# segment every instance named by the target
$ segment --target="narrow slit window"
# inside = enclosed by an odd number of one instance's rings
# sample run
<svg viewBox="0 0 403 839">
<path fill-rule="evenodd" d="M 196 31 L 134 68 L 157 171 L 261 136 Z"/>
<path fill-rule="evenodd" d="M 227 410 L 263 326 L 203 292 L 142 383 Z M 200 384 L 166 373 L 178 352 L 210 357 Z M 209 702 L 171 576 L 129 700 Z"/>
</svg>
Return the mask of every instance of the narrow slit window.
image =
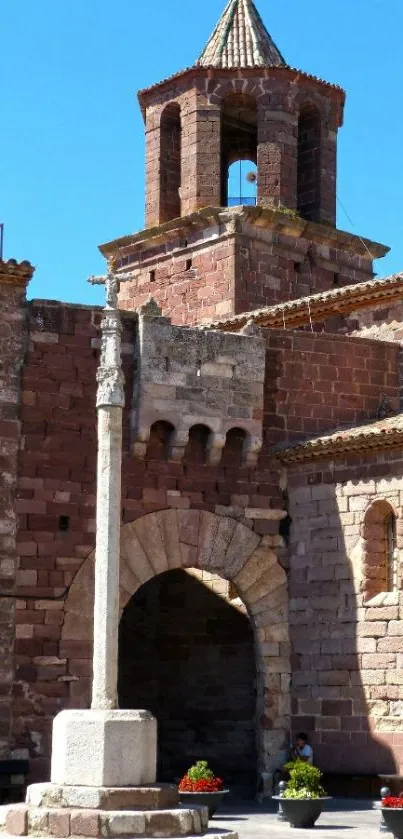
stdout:
<svg viewBox="0 0 403 839">
<path fill-rule="evenodd" d="M 396 521 L 395 516 L 392 512 L 387 518 L 386 523 L 387 558 L 387 591 L 392 592 L 397 590 L 397 568 L 396 545 Z"/>
</svg>

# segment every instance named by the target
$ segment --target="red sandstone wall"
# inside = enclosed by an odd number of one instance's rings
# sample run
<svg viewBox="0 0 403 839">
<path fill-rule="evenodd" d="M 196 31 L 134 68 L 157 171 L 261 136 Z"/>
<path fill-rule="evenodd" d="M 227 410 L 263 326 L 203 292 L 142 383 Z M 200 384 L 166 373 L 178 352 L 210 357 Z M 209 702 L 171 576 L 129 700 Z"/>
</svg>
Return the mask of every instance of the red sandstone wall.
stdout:
<svg viewBox="0 0 403 839">
<path fill-rule="evenodd" d="M 335 771 L 370 773 L 403 771 L 403 735 L 401 714 L 403 695 L 403 617 L 400 573 L 398 591 L 372 602 L 365 602 L 361 591 L 364 569 L 363 519 L 374 501 L 386 501 L 397 512 L 397 556 L 401 556 L 403 529 L 401 516 L 403 495 L 403 461 L 398 450 L 364 456 L 350 456 L 341 461 L 302 465 L 289 471 L 290 514 L 292 519 L 290 550 L 290 626 L 293 665 L 292 688 L 293 730 L 308 730 L 318 765 L 330 772 Z"/>
<path fill-rule="evenodd" d="M 173 323 L 180 325 L 193 325 L 202 320 L 213 319 L 234 312 L 235 245 L 233 237 L 225 237 L 214 243 L 190 243 L 186 250 L 177 243 L 176 253 L 166 253 L 165 247 L 146 251 L 139 254 L 138 263 L 140 267 L 138 276 L 134 282 L 122 284 L 119 299 L 120 308 L 130 311 L 136 310 L 153 297 L 161 308 L 164 315 L 172 318 Z"/>
<path fill-rule="evenodd" d="M 0 597 L 0 756 L 9 756 L 10 747 L 12 686 L 14 671 L 15 601 L 11 596 L 16 578 L 17 568 L 16 543 L 17 519 L 15 512 L 15 497 L 17 482 L 17 457 L 21 431 L 19 419 L 20 375 L 23 358 L 26 333 L 25 316 L 25 280 L 13 281 L 7 275 L 3 283 L 1 274 L 4 266 L 0 263 L 0 444 L 0 590 L 6 596 Z"/>
<path fill-rule="evenodd" d="M 237 233 L 228 223 L 226 231 L 222 225 L 208 228 L 203 232 L 189 233 L 187 238 L 181 238 L 153 247 L 151 242 L 129 257 L 127 268 L 138 271 L 135 280 L 122 284 L 119 298 L 121 308 L 134 311 L 153 297 L 161 308 L 164 315 L 169 316 L 175 324 L 190 325 L 294 299 L 332 288 L 336 277 L 338 286 L 372 279 L 372 262 L 368 259 L 323 245 L 312 245 L 308 240 L 238 222 Z"/>
<path fill-rule="evenodd" d="M 68 589 L 86 557 L 93 551 L 95 540 L 95 480 L 96 456 L 95 376 L 98 361 L 100 310 L 49 302 L 33 302 L 29 307 L 29 340 L 22 380 L 22 438 L 16 508 L 18 513 L 18 568 L 16 576 L 16 607 L 15 678 L 13 686 L 13 743 L 31 757 L 32 778 L 43 779 L 47 777 L 51 727 L 53 716 L 65 706 L 83 707 L 88 702 L 92 653 L 92 640 L 83 641 L 78 624 L 62 639 L 65 600 Z M 127 407 L 124 423 L 124 444 L 122 522 L 129 522 L 147 513 L 167 508 L 200 509 L 241 517 L 244 507 L 252 510 L 249 522 L 257 533 L 278 546 L 278 520 L 266 517 L 265 510 L 282 507 L 279 474 L 268 458 L 263 458 L 258 470 L 234 465 L 231 458 L 220 467 L 134 458 L 130 452 L 130 409 L 132 389 L 134 320 L 129 316 L 124 318 L 123 359 L 127 385 Z M 61 529 L 60 516 L 68 517 L 68 530 Z"/>
<path fill-rule="evenodd" d="M 375 418 L 382 394 L 390 398 L 393 407 L 398 410 L 400 395 L 399 366 L 399 347 L 390 343 L 351 338 L 335 335 L 275 330 L 263 330 L 267 343 L 265 417 L 264 423 L 267 431 L 267 442 L 272 444 L 290 441 L 335 427 L 340 424 L 352 424 Z"/>
</svg>

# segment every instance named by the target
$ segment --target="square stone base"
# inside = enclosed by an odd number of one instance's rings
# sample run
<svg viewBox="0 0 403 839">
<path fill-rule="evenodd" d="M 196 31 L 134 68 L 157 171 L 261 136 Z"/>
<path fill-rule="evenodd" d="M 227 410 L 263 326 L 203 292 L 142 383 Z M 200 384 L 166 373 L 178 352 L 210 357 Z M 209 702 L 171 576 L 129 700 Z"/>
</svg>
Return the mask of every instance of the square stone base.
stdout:
<svg viewBox="0 0 403 839">
<path fill-rule="evenodd" d="M 53 723 L 51 778 L 52 784 L 70 786 L 101 787 L 119 787 L 142 786 L 154 784 L 156 779 L 157 743 L 157 722 L 149 712 L 142 710 L 120 710 L 106 711 L 84 710 L 66 710 L 57 715 Z"/>
</svg>

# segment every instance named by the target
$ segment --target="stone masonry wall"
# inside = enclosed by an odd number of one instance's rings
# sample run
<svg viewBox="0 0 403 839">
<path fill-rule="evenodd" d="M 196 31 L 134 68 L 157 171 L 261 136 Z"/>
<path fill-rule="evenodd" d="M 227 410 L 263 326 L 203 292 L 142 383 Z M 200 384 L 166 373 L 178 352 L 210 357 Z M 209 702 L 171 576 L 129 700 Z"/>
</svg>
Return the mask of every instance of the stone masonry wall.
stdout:
<svg viewBox="0 0 403 839">
<path fill-rule="evenodd" d="M 117 264 L 136 273 L 135 280 L 121 284 L 120 305 L 124 310 L 134 310 L 145 304 L 151 296 L 155 299 L 165 316 L 169 316 L 175 324 L 190 325 L 282 302 L 322 291 L 330 290 L 335 284 L 342 285 L 373 279 L 373 262 L 366 257 L 343 250 L 341 245 L 332 247 L 327 244 L 312 243 L 307 236 L 296 235 L 291 221 L 288 230 L 258 227 L 241 219 L 233 212 L 223 214 L 217 224 L 207 226 L 202 230 L 184 229 L 163 242 L 157 238 L 138 242 L 121 261 L 117 254 Z"/>
<path fill-rule="evenodd" d="M 95 546 L 96 419 L 95 412 L 95 378 L 98 361 L 100 310 L 45 301 L 34 301 L 28 305 L 29 341 L 22 378 L 21 439 L 16 509 L 18 516 L 16 598 L 15 677 L 12 690 L 12 744 L 30 757 L 32 777 L 40 781 L 47 778 L 52 718 L 62 707 L 82 707 L 88 704 L 92 659 L 92 642 L 87 630 L 84 639 L 79 616 L 65 625 L 65 603 L 74 580 Z M 124 434 L 122 525 L 159 510 L 205 510 L 241 522 L 265 540 L 265 550 L 281 552 L 280 521 L 284 514 L 280 472 L 269 457 L 262 455 L 256 469 L 228 457 L 218 467 L 201 462 L 174 462 L 148 452 L 143 460 L 132 455 L 131 414 L 134 368 L 133 364 L 137 318 L 124 315 L 123 362 L 127 386 Z M 270 644 L 270 630 L 262 623 L 256 628 L 272 662 L 270 706 L 261 710 L 261 727 L 267 727 L 266 738 L 272 737 L 270 715 L 277 708 L 279 687 L 289 680 L 285 655 L 277 662 L 279 644 Z M 91 607 L 86 599 L 88 614 L 80 613 L 91 631 Z M 281 642 L 285 648 L 287 628 L 281 625 Z M 276 747 L 281 749 L 280 734 L 276 731 Z M 249 584 L 255 590 L 256 571 Z M 269 584 L 273 586 L 274 574 L 271 569 Z"/>
<path fill-rule="evenodd" d="M 345 461 L 301 465 L 289 471 L 290 515 L 292 519 L 290 567 L 290 627 L 293 656 L 292 694 L 294 730 L 308 730 L 318 764 L 329 771 L 373 773 L 403 771 L 403 728 L 402 724 L 403 678 L 403 601 L 401 592 L 403 471 L 402 457 L 398 451 L 349 458 Z M 364 599 L 362 588 L 365 575 L 366 549 L 376 551 L 379 537 L 373 533 L 369 546 L 364 541 L 364 518 L 376 502 L 387 502 L 397 517 L 397 583 L 395 592 L 381 594 L 369 601 Z"/>
<path fill-rule="evenodd" d="M 0 756 L 9 756 L 12 750 L 11 731 L 11 697 L 14 672 L 15 607 L 15 600 L 11 596 L 15 584 L 17 559 L 16 550 L 17 518 L 15 512 L 15 497 L 17 482 L 17 457 L 20 438 L 19 406 L 20 402 L 20 379 L 26 340 L 25 305 L 25 287 L 32 270 L 27 270 L 18 276 L 17 265 L 0 262 L 0 308 L 1 314 L 0 337 L 0 591 L 5 596 L 0 596 Z"/>
<path fill-rule="evenodd" d="M 213 464 L 220 462 L 227 434 L 232 429 L 241 429 L 245 434 L 244 457 L 249 466 L 255 463 L 262 444 L 263 394 L 265 370 L 265 351 L 263 339 L 258 333 L 252 336 L 174 327 L 168 318 L 140 316 L 137 367 L 134 384 L 135 389 L 133 425 L 136 454 L 145 456 L 152 425 L 159 420 L 169 421 L 174 429 L 170 452 L 176 461 L 182 459 L 192 427 L 203 424 L 208 432 L 208 461 Z"/>
<path fill-rule="evenodd" d="M 91 673 L 91 592 L 78 586 L 83 605 L 78 616 L 73 609 L 66 624 L 65 607 L 67 598 L 72 608 L 72 586 L 95 544 L 95 476 L 96 454 L 95 379 L 99 353 L 99 309 L 35 301 L 28 306 L 29 341 L 22 378 L 21 435 L 16 511 L 18 515 L 16 600 L 15 678 L 12 690 L 12 747 L 24 750 L 31 758 L 32 777 L 46 779 L 50 746 L 50 732 L 53 716 L 65 706 L 84 707 L 88 702 Z M 265 541 L 262 562 L 268 551 L 277 565 L 266 573 L 254 566 L 245 577 L 248 596 L 266 603 L 272 624 L 267 625 L 258 609 L 254 627 L 260 645 L 267 687 L 258 715 L 258 724 L 270 749 L 281 750 L 288 711 L 288 626 L 284 618 L 284 603 L 273 624 L 278 595 L 284 596 L 283 571 L 277 560 L 286 565 L 284 542 L 278 531 L 285 514 L 286 481 L 284 472 L 264 448 L 254 469 L 231 455 L 215 466 L 199 460 L 169 460 L 149 449 L 141 460 L 132 453 L 132 404 L 137 317 L 124 314 L 123 361 L 127 385 L 124 436 L 122 524 L 133 522 L 149 513 L 175 509 L 181 516 L 188 511 L 204 511 L 243 525 Z M 267 360 L 267 395 L 275 393 L 275 404 L 282 438 L 295 432 L 286 419 L 293 415 L 293 403 L 301 411 L 305 381 L 298 367 L 304 354 L 310 352 L 312 389 L 321 394 L 322 406 L 333 399 L 334 418 L 341 408 L 336 391 L 321 390 L 326 371 L 321 362 L 331 351 L 341 370 L 353 365 L 360 378 L 368 372 L 367 390 L 358 391 L 361 402 L 353 404 L 354 420 L 372 413 L 378 390 L 386 386 L 393 397 L 397 391 L 397 375 L 393 365 L 399 348 L 394 344 L 276 331 L 267 334 L 269 345 Z M 355 585 L 343 575 L 322 580 L 321 571 L 315 584 L 320 599 L 307 603 L 316 588 L 307 589 L 302 578 L 292 576 L 292 605 L 295 624 L 315 631 L 315 621 L 320 608 L 325 610 L 326 633 L 341 621 L 343 639 L 353 623 L 346 587 Z M 316 678 L 317 646 L 314 660 L 296 647 L 294 656 L 295 686 L 303 691 L 296 701 L 352 699 L 339 690 L 349 684 L 299 683 L 302 678 Z M 292 548 L 292 569 L 316 554 L 315 532 L 322 526 L 314 517 L 308 529 L 307 510 L 298 519 L 298 485 L 291 482 L 290 513 L 299 544 L 312 524 L 306 549 Z M 324 511 L 326 558 L 334 539 L 332 519 Z M 381 621 L 397 619 L 399 606 L 395 604 L 393 613 L 377 613 L 378 631 L 389 630 Z M 308 706 L 300 705 L 297 713 L 299 728 L 309 724 Z M 315 739 L 321 761 L 330 740 Z M 335 717 L 330 706 L 319 705 L 317 716 Z M 383 659 L 363 661 L 368 670 L 379 670 Z M 347 404 L 354 398 L 356 383 L 343 390 Z M 324 504 L 329 501 L 328 492 L 309 483 L 302 490 L 325 492 Z M 327 674 L 338 664 L 340 670 L 348 666 L 324 659 Z M 386 655 L 371 642 L 368 654 Z M 369 606 L 356 615 L 372 620 Z M 353 750 L 340 752 L 347 767 Z M 339 719 L 350 716 L 351 704 L 344 707 Z M 356 734 L 363 734 L 365 709 Z M 282 720 L 280 728 L 272 731 L 273 719 Z M 350 519 L 341 524 L 349 536 Z M 376 751 L 374 765 L 384 766 Z M 394 734 L 384 743 L 395 747 Z M 290 397 L 281 398 L 289 382 Z M 189 557 L 193 535 L 187 534 Z M 356 655 L 341 648 L 339 655 Z M 293 602 L 301 596 L 303 608 Z M 342 597 L 335 621 L 332 616 Z M 312 499 L 316 511 L 320 500 Z M 339 556 L 335 564 L 345 566 Z"/>
<path fill-rule="evenodd" d="M 200 321 L 218 317 L 233 312 L 235 267 L 235 247 L 234 236 L 217 227 L 207 228 L 204 234 L 190 234 L 185 238 L 179 237 L 168 245 L 146 246 L 130 259 L 130 270 L 138 268 L 138 273 L 135 281 L 122 284 L 119 299 L 119 306 L 125 310 L 134 310 L 145 304 L 152 296 L 161 308 L 164 315 L 172 318 L 173 322 L 180 325 L 192 325 Z"/>
<path fill-rule="evenodd" d="M 391 343 L 327 334 L 321 334 L 298 331 L 262 330 L 267 344 L 264 428 L 266 432 L 266 441 L 273 444 L 296 440 L 342 424 L 354 424 L 375 418 L 383 393 L 390 399 L 392 407 L 397 411 L 400 401 L 399 346 Z"/>
</svg>

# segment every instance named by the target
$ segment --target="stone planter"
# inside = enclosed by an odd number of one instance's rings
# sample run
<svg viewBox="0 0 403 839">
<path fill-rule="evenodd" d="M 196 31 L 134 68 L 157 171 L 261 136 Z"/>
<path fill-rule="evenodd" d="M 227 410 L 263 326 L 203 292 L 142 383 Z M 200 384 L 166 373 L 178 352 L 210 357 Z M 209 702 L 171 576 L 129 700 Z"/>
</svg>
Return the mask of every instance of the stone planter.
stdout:
<svg viewBox="0 0 403 839">
<path fill-rule="evenodd" d="M 397 839 L 403 839 L 403 809 L 397 808 L 385 807 L 381 808 L 384 821 L 388 829 L 393 835 Z"/>
<path fill-rule="evenodd" d="M 313 827 L 322 812 L 324 802 L 329 798 L 311 799 L 289 799 L 278 796 L 272 796 L 276 800 L 281 801 L 282 808 L 285 818 L 293 827 L 300 828 L 306 828 Z M 401 838 L 403 839 L 403 833 Z"/>
<path fill-rule="evenodd" d="M 207 807 L 209 816 L 210 820 L 211 819 L 219 807 L 224 796 L 229 793 L 229 789 L 216 792 L 183 792 L 179 791 L 179 798 L 181 806 L 185 807 L 202 806 Z"/>
</svg>

